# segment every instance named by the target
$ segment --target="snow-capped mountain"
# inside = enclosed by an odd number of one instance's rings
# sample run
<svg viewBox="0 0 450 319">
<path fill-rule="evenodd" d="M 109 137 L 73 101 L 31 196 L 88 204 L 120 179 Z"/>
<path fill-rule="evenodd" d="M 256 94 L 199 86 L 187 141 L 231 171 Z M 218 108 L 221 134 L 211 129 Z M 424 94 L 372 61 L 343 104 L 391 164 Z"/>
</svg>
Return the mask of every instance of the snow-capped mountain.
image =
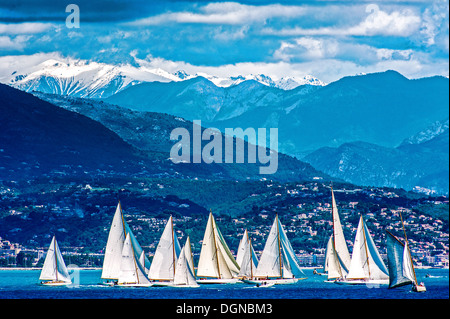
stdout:
<svg viewBox="0 0 450 319">
<path fill-rule="evenodd" d="M 273 87 L 285 90 L 290 90 L 295 88 L 301 85 L 308 85 L 323 86 L 327 84 L 318 79 L 310 75 L 304 76 L 303 78 L 289 77 L 284 77 L 276 81 L 267 75 L 261 74 L 254 75 L 252 74 L 244 76 L 240 75 L 239 76 L 221 77 L 213 76 L 203 73 L 198 73 L 195 75 L 205 77 L 219 87 L 227 87 L 240 84 L 245 81 L 253 80 L 270 87 Z"/>
<path fill-rule="evenodd" d="M 161 69 L 152 69 L 145 67 L 136 67 L 129 65 L 119 65 L 117 66 L 108 64 L 69 59 L 66 61 L 51 59 L 41 63 L 30 70 L 18 70 L 13 72 L 8 76 L 4 76 L 0 77 L 0 81 L 27 92 L 35 91 L 80 97 L 88 97 L 99 98 L 111 96 L 129 86 L 144 82 L 160 81 L 161 82 L 178 81 L 180 78 Z"/>
<path fill-rule="evenodd" d="M 7 74 L 0 74 L 0 82 L 13 86 L 27 92 L 36 91 L 77 97 L 106 98 L 128 87 L 139 83 L 150 82 L 161 82 L 182 81 L 201 76 L 209 80 L 219 87 L 227 87 L 236 85 L 249 80 L 253 80 L 270 87 L 275 87 L 285 90 L 289 90 L 304 84 L 315 85 L 325 85 L 322 81 L 309 75 L 301 78 L 288 77 L 275 81 L 269 76 L 261 74 L 240 75 L 236 76 L 223 77 L 202 73 L 189 74 L 182 70 L 171 73 L 159 68 L 154 68 L 143 65 L 134 66 L 129 64 L 117 65 L 67 58 L 50 59 L 31 67 L 18 67 Z"/>
</svg>

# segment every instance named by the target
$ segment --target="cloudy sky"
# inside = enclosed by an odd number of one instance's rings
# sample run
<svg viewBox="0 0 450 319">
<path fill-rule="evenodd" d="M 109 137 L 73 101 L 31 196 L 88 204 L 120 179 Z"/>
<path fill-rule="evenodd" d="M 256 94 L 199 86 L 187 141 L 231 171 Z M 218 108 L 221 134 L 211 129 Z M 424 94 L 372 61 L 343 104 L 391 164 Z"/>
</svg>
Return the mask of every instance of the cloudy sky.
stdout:
<svg viewBox="0 0 450 319">
<path fill-rule="evenodd" d="M 115 64 L 126 63 L 159 67 L 171 72 L 182 69 L 189 73 L 204 72 L 220 76 L 263 73 L 278 79 L 284 76 L 300 76 L 311 74 L 326 82 L 332 82 L 344 76 L 382 71 L 393 69 L 410 78 L 438 75 L 449 75 L 449 0 L 423 1 L 412 0 L 406 1 L 281 1 L 276 2 L 252 0 L 237 2 L 190 1 L 108 0 L 14 0 L 0 0 L 0 61 L 22 60 L 26 63 L 38 63 L 50 57 L 82 59 Z M 77 4 L 80 10 L 80 28 L 69 28 L 66 24 L 66 6 L 71 3 Z"/>
</svg>

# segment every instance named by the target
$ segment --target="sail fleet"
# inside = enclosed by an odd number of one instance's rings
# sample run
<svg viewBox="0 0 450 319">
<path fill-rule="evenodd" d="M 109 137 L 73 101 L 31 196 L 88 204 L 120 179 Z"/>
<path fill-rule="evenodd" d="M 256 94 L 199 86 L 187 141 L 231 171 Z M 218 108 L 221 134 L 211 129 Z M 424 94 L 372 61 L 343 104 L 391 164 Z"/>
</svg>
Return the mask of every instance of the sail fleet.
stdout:
<svg viewBox="0 0 450 319">
<path fill-rule="evenodd" d="M 195 288 L 202 284 L 233 284 L 241 282 L 261 287 L 283 284 L 293 284 L 308 278 L 302 270 L 282 224 L 276 215 L 266 240 L 264 248 L 259 258 L 254 251 L 251 239 L 247 230 L 243 234 L 235 258 L 228 246 L 211 212 L 210 212 L 205 230 L 197 268 L 194 267 L 194 261 L 189 235 L 182 248 L 176 235 L 172 215 L 167 221 L 151 262 L 147 257 L 124 217 L 120 201 L 119 200 L 111 225 L 106 245 L 101 277 L 104 285 L 140 287 L 161 286 Z M 404 225 L 401 218 L 404 235 L 403 242 L 386 229 L 387 253 L 387 267 L 381 257 L 363 217 L 360 216 L 351 256 L 348 249 L 333 191 L 331 186 L 332 225 L 333 230 L 326 246 L 325 261 L 323 267 L 324 273 L 314 273 L 328 277 L 323 281 L 346 285 L 384 285 L 390 288 L 411 285 L 413 292 L 426 292 L 425 285 L 417 280 Z M 53 237 L 46 256 L 39 280 L 41 284 L 50 286 L 71 284 L 71 280 L 55 237 Z"/>
</svg>

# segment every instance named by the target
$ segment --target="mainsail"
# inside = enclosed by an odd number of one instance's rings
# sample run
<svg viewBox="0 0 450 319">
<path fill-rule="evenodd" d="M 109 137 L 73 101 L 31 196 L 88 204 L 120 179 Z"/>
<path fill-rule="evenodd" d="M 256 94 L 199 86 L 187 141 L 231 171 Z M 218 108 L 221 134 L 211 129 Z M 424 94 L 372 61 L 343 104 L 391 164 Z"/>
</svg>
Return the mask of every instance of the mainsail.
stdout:
<svg viewBox="0 0 450 319">
<path fill-rule="evenodd" d="M 152 261 L 148 275 L 151 280 L 168 280 L 172 281 L 175 275 L 176 263 L 179 256 L 181 250 L 178 239 L 174 233 L 173 224 L 173 219 L 171 215 L 167 222 L 164 230 L 159 242 Z"/>
<path fill-rule="evenodd" d="M 104 259 L 101 278 L 104 279 L 113 279 L 117 280 L 119 276 L 120 264 L 122 257 L 123 244 L 125 240 L 125 228 L 121 205 L 119 201 L 116 209 L 111 226 L 109 234 L 105 251 Z"/>
<path fill-rule="evenodd" d="M 208 277 L 222 279 L 230 279 L 237 276 L 239 272 L 239 266 L 230 251 L 216 223 L 212 213 L 210 213 L 205 231 L 200 254 L 197 272 L 197 277 Z"/>
<path fill-rule="evenodd" d="M 342 278 L 347 275 L 351 260 L 350 256 L 344 235 L 334 195 L 333 188 L 331 188 L 332 202 L 332 210 L 333 232 L 328 242 L 327 248 L 327 252 L 325 260 L 325 269 L 328 273 L 328 279 Z"/>
<path fill-rule="evenodd" d="M 118 280 L 118 285 L 150 285 L 150 282 L 145 274 L 145 270 L 143 269 L 141 265 L 136 258 L 134 249 L 131 238 L 130 233 L 128 233 L 124 242 L 123 247 L 120 265 Z"/>
<path fill-rule="evenodd" d="M 401 214 L 400 212 L 400 217 L 404 234 L 404 238 L 405 242 L 402 253 L 400 253 L 401 247 L 401 242 L 396 239 L 397 238 L 388 232 L 388 258 L 390 274 L 390 280 L 389 289 L 407 284 L 412 282 L 412 290 L 416 292 L 425 292 L 427 287 L 422 283 L 418 283 L 409 246 L 405 228 Z"/>
<path fill-rule="evenodd" d="M 54 235 L 49 247 L 40 276 L 39 280 L 48 281 L 71 283 L 71 279 L 64 261 L 57 242 Z"/>
<path fill-rule="evenodd" d="M 130 239 L 136 257 L 145 269 L 150 268 L 150 263 L 147 257 L 143 254 L 143 250 L 135 237 L 128 224 L 124 219 L 120 201 L 119 200 L 112 222 L 106 246 L 101 278 L 103 279 L 116 280 L 119 278 L 120 266 L 122 258 L 123 245 L 127 234 L 130 234 Z"/>
<path fill-rule="evenodd" d="M 183 246 L 180 253 L 179 257 L 177 261 L 174 279 L 173 285 L 176 286 L 195 287 L 199 286 L 196 281 L 195 276 L 192 271 L 187 258 L 191 257 L 188 251 L 187 246 Z"/>
<path fill-rule="evenodd" d="M 360 279 L 373 280 L 388 280 L 389 277 L 387 269 L 370 234 L 366 224 L 362 216 L 361 215 L 354 243 L 352 257 L 349 271 L 346 277 L 346 280 Z"/>
<path fill-rule="evenodd" d="M 193 254 L 191 249 L 191 245 L 190 238 L 188 235 L 186 241 L 184 248 L 185 246 L 185 253 L 187 261 L 188 264 L 195 278 L 195 272 Z"/>
<path fill-rule="evenodd" d="M 389 278 L 389 288 L 393 288 L 414 283 L 415 279 L 413 275 L 413 271 L 409 253 L 407 246 L 402 243 L 392 234 L 388 231 L 386 231 L 387 237 L 387 254 L 388 258 Z"/>
<path fill-rule="evenodd" d="M 241 261 L 239 265 L 240 269 L 238 276 L 241 277 L 252 278 L 255 271 L 258 265 L 258 259 L 251 243 L 247 230 L 246 230 L 239 246 L 239 250 L 238 255 L 239 257 L 239 251 L 241 254 Z"/>
<path fill-rule="evenodd" d="M 296 256 L 277 215 L 276 216 L 268 236 L 266 243 L 255 272 L 255 277 L 264 278 L 295 278 L 306 277 L 302 270 L 301 270 Z"/>
</svg>

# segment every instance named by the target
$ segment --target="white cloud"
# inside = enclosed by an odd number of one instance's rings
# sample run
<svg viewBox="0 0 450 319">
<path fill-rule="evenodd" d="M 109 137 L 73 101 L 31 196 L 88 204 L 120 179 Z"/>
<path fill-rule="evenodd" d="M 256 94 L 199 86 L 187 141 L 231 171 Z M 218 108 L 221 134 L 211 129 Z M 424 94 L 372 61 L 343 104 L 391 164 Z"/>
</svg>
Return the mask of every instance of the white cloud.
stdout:
<svg viewBox="0 0 450 319">
<path fill-rule="evenodd" d="M 449 21 L 449 5 L 448 1 L 443 0 L 434 1 L 430 7 L 426 8 L 422 16 L 422 24 L 421 28 L 420 33 L 424 38 L 424 43 L 429 46 L 434 45 L 438 42 L 443 42 L 443 48 L 448 51 L 448 43 Z M 444 42 L 441 38 L 445 38 Z"/>
<path fill-rule="evenodd" d="M 222 3 L 211 3 L 205 6 L 199 8 L 198 12 L 188 12 L 190 11 L 165 13 L 158 15 L 145 18 L 130 23 L 134 25 L 157 25 L 170 22 L 185 23 L 214 24 L 239 25 L 255 22 L 263 22 L 270 18 L 277 17 L 298 17 L 304 15 L 306 10 L 299 6 L 287 6 L 278 4 L 264 5 L 260 6 L 246 5 L 233 2 L 224 2 Z"/>
<path fill-rule="evenodd" d="M 31 36 L 23 35 L 18 35 L 14 37 L 6 36 L 0 36 L 0 50 L 21 50 L 25 47 L 26 43 L 26 42 L 30 37 Z"/>
<path fill-rule="evenodd" d="M 236 30 L 230 31 L 224 30 L 222 26 L 220 26 L 214 30 L 213 37 L 214 39 L 222 41 L 230 41 L 239 39 L 243 39 L 246 35 L 249 29 L 249 27 L 247 26 L 243 26 L 241 27 Z"/>
<path fill-rule="evenodd" d="M 8 24 L 0 23 L 0 34 L 14 35 L 21 34 L 32 34 L 41 33 L 53 27 L 54 27 L 54 25 L 49 23 L 27 22 L 28 23 L 20 23 Z"/>
<path fill-rule="evenodd" d="M 288 28 L 277 30 L 270 28 L 264 28 L 261 32 L 265 34 L 288 36 L 310 35 L 343 36 L 373 36 L 377 35 L 400 36 L 409 36 L 417 32 L 420 26 L 421 18 L 409 8 L 398 11 L 393 11 L 390 13 L 380 10 L 377 5 L 371 4 L 366 7 L 367 16 L 357 24 L 348 26 L 312 28 L 308 29 L 300 27 Z"/>
<path fill-rule="evenodd" d="M 334 38 L 330 37 L 311 37 L 307 36 L 294 39 L 290 41 L 282 41 L 280 47 L 273 53 L 273 59 L 286 62 L 297 62 L 314 61 L 319 64 L 323 59 L 338 59 L 344 61 L 353 61 L 361 65 L 370 65 L 385 60 L 408 60 L 413 58 L 416 52 L 411 49 L 407 49 L 403 50 L 399 49 L 379 48 L 364 44 L 355 43 L 350 39 L 338 41 Z"/>
<path fill-rule="evenodd" d="M 139 65 L 150 68 L 159 68 L 172 73 L 182 69 L 189 74 L 203 73 L 220 77 L 224 77 L 254 74 L 265 74 L 277 80 L 287 76 L 298 77 L 303 77 L 307 75 L 312 75 L 327 83 L 335 81 L 345 76 L 352 76 L 357 74 L 366 73 L 383 72 L 387 70 L 395 70 L 407 77 L 412 78 L 417 78 L 438 75 L 448 76 L 448 68 L 449 64 L 447 59 L 428 61 L 422 56 L 413 56 L 409 50 L 390 50 L 378 49 L 367 46 L 358 48 L 354 46 L 353 50 L 359 50 L 363 54 L 370 54 L 371 58 L 371 63 L 362 64 L 354 61 L 323 57 L 320 61 L 314 60 L 295 62 L 284 61 L 270 62 L 246 62 L 216 66 L 195 65 L 182 61 L 172 61 L 161 58 L 149 56 L 144 59 L 135 59 Z M 287 43 L 285 48 L 291 47 L 291 43 Z M 347 50 L 352 50 L 350 46 Z"/>
</svg>

